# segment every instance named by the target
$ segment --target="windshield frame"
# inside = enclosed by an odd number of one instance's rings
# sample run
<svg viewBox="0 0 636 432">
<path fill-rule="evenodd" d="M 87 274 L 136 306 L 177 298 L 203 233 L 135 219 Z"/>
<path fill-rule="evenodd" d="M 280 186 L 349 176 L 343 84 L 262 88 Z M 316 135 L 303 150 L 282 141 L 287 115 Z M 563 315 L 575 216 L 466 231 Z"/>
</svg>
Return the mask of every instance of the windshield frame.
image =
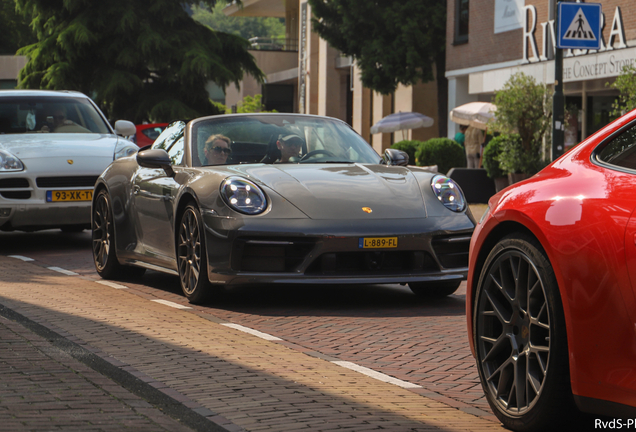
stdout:
<svg viewBox="0 0 636 432">
<path fill-rule="evenodd" d="M 211 130 L 220 133 L 232 128 L 239 130 L 240 126 L 252 123 L 259 122 L 262 129 L 266 130 L 258 140 L 246 141 L 239 141 L 236 136 L 229 136 L 233 146 L 239 144 L 260 147 L 258 151 L 262 152 L 266 145 L 270 151 L 285 134 L 298 135 L 305 141 L 302 146 L 302 155 L 306 156 L 308 151 L 315 150 L 315 146 L 327 147 L 324 136 L 320 136 L 317 131 L 320 127 L 322 132 L 333 134 L 328 138 L 338 138 L 336 144 L 332 144 L 332 148 L 347 151 L 356 158 L 349 157 L 345 158 L 334 155 L 328 156 L 323 154 L 311 156 L 311 160 L 300 160 L 300 156 L 287 163 L 353 163 L 380 164 L 382 160 L 373 147 L 360 136 L 350 125 L 339 119 L 315 115 L 284 113 L 254 113 L 250 114 L 231 114 L 205 117 L 193 120 L 188 125 L 187 129 L 188 141 L 189 165 L 194 167 L 201 166 L 215 166 L 207 163 L 204 153 L 205 139 L 212 136 Z M 248 157 L 242 154 L 243 161 L 238 160 L 233 147 L 233 152 L 227 163 L 218 165 L 227 166 L 250 163 L 286 163 L 280 159 L 276 160 L 255 160 L 255 155 Z M 313 135 L 308 137 L 306 131 L 313 131 Z M 248 136 L 251 131 L 241 128 Z M 218 129 L 214 129 L 214 125 L 219 125 Z"/>
</svg>

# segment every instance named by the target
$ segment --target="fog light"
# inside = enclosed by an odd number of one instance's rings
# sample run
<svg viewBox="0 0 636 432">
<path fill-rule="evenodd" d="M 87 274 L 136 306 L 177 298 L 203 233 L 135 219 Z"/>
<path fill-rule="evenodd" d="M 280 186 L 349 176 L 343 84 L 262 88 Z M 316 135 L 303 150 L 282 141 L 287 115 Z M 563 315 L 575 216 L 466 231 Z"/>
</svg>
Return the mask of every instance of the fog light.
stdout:
<svg viewBox="0 0 636 432">
<path fill-rule="evenodd" d="M 9 216 L 11 212 L 11 208 L 0 208 L 0 217 L 7 217 Z"/>
</svg>

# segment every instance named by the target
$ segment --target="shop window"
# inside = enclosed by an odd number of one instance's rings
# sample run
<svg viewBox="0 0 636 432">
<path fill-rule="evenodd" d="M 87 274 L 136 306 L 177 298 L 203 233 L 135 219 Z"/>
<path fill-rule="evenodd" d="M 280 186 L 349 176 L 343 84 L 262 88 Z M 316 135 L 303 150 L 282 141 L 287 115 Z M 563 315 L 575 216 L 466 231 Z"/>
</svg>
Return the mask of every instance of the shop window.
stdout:
<svg viewBox="0 0 636 432">
<path fill-rule="evenodd" d="M 462 44 L 468 42 L 469 20 L 469 0 L 455 0 L 455 23 L 454 40 L 454 44 Z"/>
</svg>

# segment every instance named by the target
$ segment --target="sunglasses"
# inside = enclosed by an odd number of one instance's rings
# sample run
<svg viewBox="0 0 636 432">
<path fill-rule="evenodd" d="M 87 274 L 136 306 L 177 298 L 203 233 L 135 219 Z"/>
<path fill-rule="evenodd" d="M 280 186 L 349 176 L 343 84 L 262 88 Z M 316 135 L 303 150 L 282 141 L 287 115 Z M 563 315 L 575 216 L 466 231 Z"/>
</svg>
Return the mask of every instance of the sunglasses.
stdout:
<svg viewBox="0 0 636 432">
<path fill-rule="evenodd" d="M 216 147 L 212 147 L 211 150 L 216 152 L 219 153 L 223 152 L 224 153 L 228 155 L 232 153 L 232 150 L 229 148 L 218 146 L 214 146 Z"/>
</svg>

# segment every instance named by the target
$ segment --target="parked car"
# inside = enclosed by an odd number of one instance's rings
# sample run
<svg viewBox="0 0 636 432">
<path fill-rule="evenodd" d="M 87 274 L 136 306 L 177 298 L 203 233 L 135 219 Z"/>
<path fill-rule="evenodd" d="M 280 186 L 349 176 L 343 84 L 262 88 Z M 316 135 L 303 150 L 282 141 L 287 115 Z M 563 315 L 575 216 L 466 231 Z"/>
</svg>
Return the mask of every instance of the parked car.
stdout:
<svg viewBox="0 0 636 432">
<path fill-rule="evenodd" d="M 452 294 L 467 274 L 469 240 L 476 224 L 458 186 L 448 178 L 417 167 L 407 167 L 408 154 L 390 148 L 383 159 L 344 122 L 326 117 L 283 114 L 232 115 L 207 117 L 171 124 L 148 150 L 113 162 L 97 181 L 93 202 L 93 255 L 98 274 L 107 279 L 142 273 L 147 268 L 178 275 L 184 293 L 191 302 L 201 302 L 220 286 L 249 283 L 408 284 L 414 293 L 434 297 Z M 295 155 L 287 153 L 288 145 L 295 150 Z"/>
<path fill-rule="evenodd" d="M 147 124 L 135 125 L 136 133 L 129 138 L 132 142 L 136 143 L 138 147 L 142 148 L 152 144 L 161 133 L 168 125 L 168 123 L 154 123 L 152 124 Z"/>
<path fill-rule="evenodd" d="M 632 111 L 596 133 L 531 178 L 501 191 L 489 200 L 489 209 L 475 231 L 471 244 L 466 306 L 470 342 L 487 399 L 496 416 L 510 429 L 524 431 L 571 427 L 574 420 L 582 417 L 578 411 L 617 418 L 636 418 L 636 213 L 636 111 Z"/>
<path fill-rule="evenodd" d="M 117 135 L 130 135 L 135 129 L 131 122 L 121 120 L 116 122 L 114 130 L 92 100 L 79 92 L 22 90 L 1 90 L 0 95 L 0 231 L 20 230 L 27 231 L 56 228 L 71 232 L 90 228 L 92 191 L 97 178 L 113 160 L 135 153 L 139 148 Z"/>
</svg>

